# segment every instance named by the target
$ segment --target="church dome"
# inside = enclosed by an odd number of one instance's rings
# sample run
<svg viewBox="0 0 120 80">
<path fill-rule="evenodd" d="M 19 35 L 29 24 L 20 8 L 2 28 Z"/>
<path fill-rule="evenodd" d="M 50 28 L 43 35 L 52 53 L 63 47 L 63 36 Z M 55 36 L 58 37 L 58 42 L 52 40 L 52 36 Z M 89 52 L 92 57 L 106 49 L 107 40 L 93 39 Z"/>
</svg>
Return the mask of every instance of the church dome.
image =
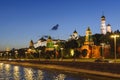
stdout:
<svg viewBox="0 0 120 80">
<path fill-rule="evenodd" d="M 87 31 L 91 31 L 89 26 L 87 29 Z"/>
<path fill-rule="evenodd" d="M 101 18 L 105 18 L 104 14 Z"/>
<path fill-rule="evenodd" d="M 111 26 L 109 23 L 107 26 Z"/>
<path fill-rule="evenodd" d="M 105 21 L 105 17 L 104 14 L 101 18 L 102 21 Z"/>
<path fill-rule="evenodd" d="M 76 29 L 73 33 L 77 33 Z"/>
</svg>

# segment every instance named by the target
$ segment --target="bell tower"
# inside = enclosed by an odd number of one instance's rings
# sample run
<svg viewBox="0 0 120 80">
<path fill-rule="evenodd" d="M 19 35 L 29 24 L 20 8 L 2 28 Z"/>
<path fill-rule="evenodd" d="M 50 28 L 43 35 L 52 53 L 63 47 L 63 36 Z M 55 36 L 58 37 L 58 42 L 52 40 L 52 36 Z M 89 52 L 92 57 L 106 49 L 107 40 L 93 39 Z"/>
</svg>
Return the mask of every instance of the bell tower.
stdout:
<svg viewBox="0 0 120 80">
<path fill-rule="evenodd" d="M 101 34 L 104 34 L 105 36 L 106 32 L 106 26 L 105 22 L 106 22 L 105 16 L 102 16 L 101 19 Z"/>
</svg>

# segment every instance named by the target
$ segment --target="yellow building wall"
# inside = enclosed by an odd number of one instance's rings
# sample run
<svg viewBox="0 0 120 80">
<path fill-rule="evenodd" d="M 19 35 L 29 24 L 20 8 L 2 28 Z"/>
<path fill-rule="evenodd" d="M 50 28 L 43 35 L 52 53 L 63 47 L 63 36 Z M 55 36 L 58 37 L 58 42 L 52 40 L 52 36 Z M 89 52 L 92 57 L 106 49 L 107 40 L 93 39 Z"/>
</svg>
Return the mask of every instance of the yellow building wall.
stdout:
<svg viewBox="0 0 120 80">
<path fill-rule="evenodd" d="M 100 46 L 93 46 L 92 49 L 92 58 L 100 58 L 101 57 Z"/>
<path fill-rule="evenodd" d="M 100 58 L 101 57 L 100 52 L 100 46 L 98 46 L 92 45 L 91 47 L 88 45 L 83 45 L 81 48 L 81 53 L 82 51 L 82 50 L 86 49 L 87 51 L 87 55 L 83 58 Z"/>
</svg>

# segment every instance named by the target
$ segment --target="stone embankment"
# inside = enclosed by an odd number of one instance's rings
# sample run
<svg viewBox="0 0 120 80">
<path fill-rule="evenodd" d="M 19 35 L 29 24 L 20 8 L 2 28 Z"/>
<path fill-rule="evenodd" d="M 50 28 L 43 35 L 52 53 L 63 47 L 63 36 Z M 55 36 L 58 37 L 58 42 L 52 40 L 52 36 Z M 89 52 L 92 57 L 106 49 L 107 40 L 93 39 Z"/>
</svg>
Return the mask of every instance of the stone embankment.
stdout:
<svg viewBox="0 0 120 80">
<path fill-rule="evenodd" d="M 118 63 L 103 63 L 87 62 L 81 62 L 69 61 L 71 62 L 67 61 L 8 61 L 10 62 L 6 61 L 0 61 L 0 62 L 7 63 L 11 64 L 24 66 L 28 67 L 32 67 L 42 69 L 48 69 L 59 70 L 63 71 L 77 74 L 81 73 L 85 73 L 99 76 L 103 76 L 107 77 L 116 78 L 120 79 L 120 64 Z"/>
</svg>

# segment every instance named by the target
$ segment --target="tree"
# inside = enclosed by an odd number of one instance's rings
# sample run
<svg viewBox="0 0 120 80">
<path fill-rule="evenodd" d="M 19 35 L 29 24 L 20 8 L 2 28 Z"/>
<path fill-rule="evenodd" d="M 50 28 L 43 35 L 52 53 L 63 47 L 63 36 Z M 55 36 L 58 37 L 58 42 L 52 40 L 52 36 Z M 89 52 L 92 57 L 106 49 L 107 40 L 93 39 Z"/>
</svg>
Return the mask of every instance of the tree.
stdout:
<svg viewBox="0 0 120 80">
<path fill-rule="evenodd" d="M 18 57 L 21 58 L 25 58 L 25 49 L 19 49 L 18 52 Z"/>
<path fill-rule="evenodd" d="M 94 35 L 93 36 L 93 40 L 96 45 L 100 45 L 101 39 L 102 34 L 96 34 Z"/>
<path fill-rule="evenodd" d="M 11 53 L 11 57 L 14 58 L 15 58 L 15 48 L 14 48 L 9 52 Z"/>
<path fill-rule="evenodd" d="M 74 48 L 72 49 L 77 48 L 78 48 L 78 45 L 77 40 L 71 40 L 67 42 L 66 41 L 66 46 L 64 47 L 69 48 Z"/>
<path fill-rule="evenodd" d="M 83 44 L 85 40 L 84 36 L 80 36 L 77 41 L 78 45 L 78 47 L 81 47 Z"/>
</svg>

